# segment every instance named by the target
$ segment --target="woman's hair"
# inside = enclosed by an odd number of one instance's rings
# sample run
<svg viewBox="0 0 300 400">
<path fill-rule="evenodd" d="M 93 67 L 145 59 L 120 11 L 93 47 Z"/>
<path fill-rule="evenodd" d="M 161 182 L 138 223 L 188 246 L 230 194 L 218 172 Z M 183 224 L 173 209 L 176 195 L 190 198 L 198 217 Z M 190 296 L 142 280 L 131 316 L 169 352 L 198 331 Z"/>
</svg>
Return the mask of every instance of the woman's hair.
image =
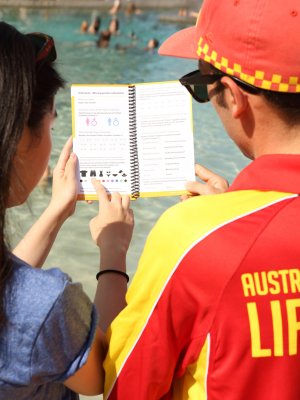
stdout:
<svg viewBox="0 0 300 400">
<path fill-rule="evenodd" d="M 12 273 L 12 264 L 10 260 L 8 246 L 5 236 L 5 215 L 9 197 L 11 173 L 13 169 L 13 162 L 20 139 L 26 124 L 30 129 L 33 135 L 40 135 L 39 126 L 44 116 L 52 110 L 54 97 L 59 88 L 63 87 L 64 81 L 53 67 L 52 63 L 46 61 L 42 64 L 36 63 L 35 47 L 30 37 L 19 32 L 12 26 L 4 22 L 0 22 L 0 327 L 3 327 L 6 321 L 5 304 L 5 290 Z"/>
</svg>

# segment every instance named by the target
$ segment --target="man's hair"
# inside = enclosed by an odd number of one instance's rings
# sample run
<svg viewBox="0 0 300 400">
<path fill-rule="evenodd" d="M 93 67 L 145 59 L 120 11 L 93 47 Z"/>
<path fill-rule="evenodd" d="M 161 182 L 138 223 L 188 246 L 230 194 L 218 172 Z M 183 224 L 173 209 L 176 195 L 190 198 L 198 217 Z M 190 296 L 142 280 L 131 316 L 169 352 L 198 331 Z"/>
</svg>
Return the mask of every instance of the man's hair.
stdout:
<svg viewBox="0 0 300 400">
<path fill-rule="evenodd" d="M 283 120 L 290 126 L 300 124 L 300 93 L 287 93 L 271 91 L 266 90 L 262 90 L 262 94 L 267 101 L 273 105 L 279 111 L 281 115 Z"/>
<path fill-rule="evenodd" d="M 300 93 L 289 93 L 279 92 L 261 89 L 258 88 L 259 95 L 263 96 L 277 111 L 286 124 L 291 125 L 289 126 L 300 124 Z M 220 106 L 226 107 L 224 96 L 224 86 L 221 81 L 217 81 L 215 92 L 217 97 L 217 101 Z M 216 73 L 221 72 L 213 66 L 214 65 L 209 64 L 209 68 L 211 72 Z M 247 91 L 246 87 L 241 87 L 246 91 Z M 226 75 L 230 77 L 230 75 Z M 237 84 L 239 83 L 235 81 Z"/>
</svg>

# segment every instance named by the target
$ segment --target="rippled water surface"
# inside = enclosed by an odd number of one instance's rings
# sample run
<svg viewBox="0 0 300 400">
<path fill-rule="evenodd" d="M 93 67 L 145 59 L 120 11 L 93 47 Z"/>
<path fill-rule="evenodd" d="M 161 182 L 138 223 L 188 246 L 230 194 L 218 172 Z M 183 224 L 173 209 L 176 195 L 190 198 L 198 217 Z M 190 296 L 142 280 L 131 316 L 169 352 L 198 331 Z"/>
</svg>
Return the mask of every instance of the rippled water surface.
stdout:
<svg viewBox="0 0 300 400">
<path fill-rule="evenodd" d="M 53 35 L 56 41 L 58 56 L 58 68 L 68 82 L 66 89 L 57 95 L 57 109 L 58 115 L 53 134 L 53 151 L 50 163 L 54 167 L 60 150 L 71 131 L 70 83 L 121 83 L 172 80 L 198 67 L 196 61 L 183 60 L 157 56 L 157 53 L 148 53 L 143 50 L 149 38 L 155 37 L 161 42 L 171 34 L 182 27 L 175 24 L 167 24 L 159 22 L 159 13 L 147 12 L 130 18 L 120 14 L 120 35 L 112 37 L 110 49 L 98 49 L 95 45 L 96 36 L 82 35 L 78 30 L 83 19 L 90 21 L 97 12 L 56 11 L 2 10 L 2 19 L 13 24 L 23 32 L 43 31 Z M 81 281 L 92 299 L 96 284 L 95 276 L 99 263 L 99 255 L 90 238 L 88 223 L 97 211 L 98 204 L 88 205 L 82 202 L 77 205 L 76 214 L 66 222 L 62 229 L 46 263 L 46 267 L 58 266 L 71 275 L 73 279 Z M 194 103 L 195 149 L 196 160 L 226 177 L 230 181 L 247 162 L 226 136 L 216 115 L 210 104 L 200 105 Z M 131 276 L 135 271 L 139 256 L 148 233 L 159 216 L 166 208 L 176 203 L 178 198 L 162 198 L 140 199 L 133 204 L 136 222 L 133 240 L 128 256 L 128 269 Z M 32 193 L 29 204 L 14 210 L 13 241 L 17 241 L 20 236 L 37 217 L 49 201 L 51 188 L 44 190 L 38 188 Z M 114 49 L 116 44 L 126 45 L 130 43 L 129 34 L 134 31 L 138 39 L 135 46 L 123 53 Z M 102 29 L 106 28 L 110 18 L 107 14 L 102 14 Z"/>
</svg>

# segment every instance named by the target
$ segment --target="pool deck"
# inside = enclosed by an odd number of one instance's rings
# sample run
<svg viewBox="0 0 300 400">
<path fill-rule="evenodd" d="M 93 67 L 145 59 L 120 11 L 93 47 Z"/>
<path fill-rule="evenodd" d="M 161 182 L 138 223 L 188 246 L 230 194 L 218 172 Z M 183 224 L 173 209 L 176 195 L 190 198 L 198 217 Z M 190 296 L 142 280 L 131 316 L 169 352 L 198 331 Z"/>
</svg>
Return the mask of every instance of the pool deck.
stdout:
<svg viewBox="0 0 300 400">
<path fill-rule="evenodd" d="M 38 8 L 65 8 L 74 9 L 78 8 L 91 9 L 108 9 L 113 5 L 113 0 L 0 0 L 0 6 L 5 7 L 15 7 Z M 138 8 L 145 9 L 175 9 L 181 7 L 186 7 L 187 5 L 191 5 L 200 4 L 201 0 L 135 0 L 134 2 Z M 123 2 L 126 4 L 126 1 Z"/>
</svg>

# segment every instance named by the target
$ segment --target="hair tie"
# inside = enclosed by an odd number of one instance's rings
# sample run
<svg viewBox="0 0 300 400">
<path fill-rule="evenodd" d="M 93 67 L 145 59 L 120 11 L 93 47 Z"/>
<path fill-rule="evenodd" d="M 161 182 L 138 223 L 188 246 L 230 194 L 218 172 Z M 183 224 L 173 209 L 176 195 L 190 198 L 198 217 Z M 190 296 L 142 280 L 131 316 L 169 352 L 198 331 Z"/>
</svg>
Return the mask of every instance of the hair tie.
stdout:
<svg viewBox="0 0 300 400">
<path fill-rule="evenodd" d="M 121 275 L 126 278 L 127 282 L 129 282 L 129 275 L 126 273 L 122 271 L 113 269 L 108 269 L 100 271 L 96 274 L 96 279 L 98 280 L 100 276 L 106 273 L 113 273 Z"/>
</svg>

